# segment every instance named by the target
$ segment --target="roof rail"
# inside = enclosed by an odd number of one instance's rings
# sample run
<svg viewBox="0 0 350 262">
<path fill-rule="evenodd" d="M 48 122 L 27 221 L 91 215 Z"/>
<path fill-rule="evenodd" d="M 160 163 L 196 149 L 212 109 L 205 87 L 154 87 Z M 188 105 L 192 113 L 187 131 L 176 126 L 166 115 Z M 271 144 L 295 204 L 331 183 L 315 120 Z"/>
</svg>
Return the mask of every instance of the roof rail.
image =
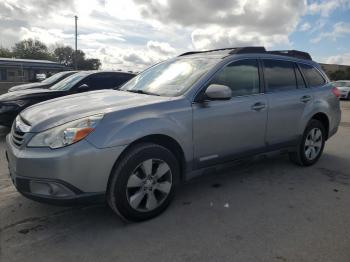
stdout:
<svg viewBox="0 0 350 262">
<path fill-rule="evenodd" d="M 217 49 L 202 51 L 192 51 L 184 53 L 178 56 L 183 56 L 202 53 L 206 53 L 218 51 L 225 51 L 225 50 L 229 51 L 227 55 L 239 54 L 260 53 L 270 54 L 300 58 L 298 59 L 312 60 L 312 59 L 309 53 L 295 50 L 282 50 L 270 51 L 266 51 L 265 47 L 259 46 L 255 46 L 257 47 L 251 46 L 253 47 L 247 47 L 227 48 Z"/>
<path fill-rule="evenodd" d="M 179 55 L 180 58 L 180 56 L 193 55 L 191 54 L 205 53 L 219 51 L 232 50 L 237 48 L 222 48 L 220 49 L 216 49 L 201 51 L 192 51 L 184 53 Z"/>
<path fill-rule="evenodd" d="M 298 58 L 308 60 L 312 60 L 312 58 L 310 54 L 309 53 L 296 50 L 279 50 L 275 51 L 269 51 L 266 53 L 272 54 L 286 56 Z"/>
<path fill-rule="evenodd" d="M 232 51 L 229 52 L 230 55 L 235 54 L 240 54 L 257 53 L 266 53 L 266 51 L 265 47 L 259 46 L 255 47 L 245 47 L 233 48 Z"/>
</svg>

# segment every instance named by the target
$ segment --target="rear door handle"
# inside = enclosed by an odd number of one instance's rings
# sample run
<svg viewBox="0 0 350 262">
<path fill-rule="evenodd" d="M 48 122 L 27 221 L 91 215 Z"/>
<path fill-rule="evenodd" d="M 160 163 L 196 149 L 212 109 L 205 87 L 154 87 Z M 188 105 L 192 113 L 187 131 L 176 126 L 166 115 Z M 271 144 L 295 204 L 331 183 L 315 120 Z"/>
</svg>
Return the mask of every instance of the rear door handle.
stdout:
<svg viewBox="0 0 350 262">
<path fill-rule="evenodd" d="M 306 95 L 300 98 L 300 100 L 301 102 L 306 103 L 310 101 L 311 100 L 311 96 L 307 95 Z"/>
<path fill-rule="evenodd" d="M 252 110 L 259 111 L 265 108 L 266 108 L 266 104 L 265 104 L 261 102 L 259 102 L 255 103 L 253 106 L 252 104 L 252 108 L 251 106 Z"/>
</svg>

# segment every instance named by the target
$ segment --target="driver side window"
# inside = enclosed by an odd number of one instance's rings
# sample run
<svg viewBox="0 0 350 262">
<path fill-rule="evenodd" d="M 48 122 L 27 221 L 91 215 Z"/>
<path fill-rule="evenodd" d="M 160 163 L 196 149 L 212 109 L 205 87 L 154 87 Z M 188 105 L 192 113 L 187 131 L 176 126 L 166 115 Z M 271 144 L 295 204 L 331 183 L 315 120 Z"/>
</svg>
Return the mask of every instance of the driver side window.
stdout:
<svg viewBox="0 0 350 262">
<path fill-rule="evenodd" d="M 258 65 L 258 61 L 254 59 L 250 59 L 248 60 L 243 60 L 232 63 L 225 67 L 217 73 L 211 81 L 210 84 L 216 84 L 223 85 L 227 86 L 231 88 L 233 97 L 238 96 L 244 96 L 248 95 L 257 94 L 260 92 L 259 75 Z"/>
</svg>

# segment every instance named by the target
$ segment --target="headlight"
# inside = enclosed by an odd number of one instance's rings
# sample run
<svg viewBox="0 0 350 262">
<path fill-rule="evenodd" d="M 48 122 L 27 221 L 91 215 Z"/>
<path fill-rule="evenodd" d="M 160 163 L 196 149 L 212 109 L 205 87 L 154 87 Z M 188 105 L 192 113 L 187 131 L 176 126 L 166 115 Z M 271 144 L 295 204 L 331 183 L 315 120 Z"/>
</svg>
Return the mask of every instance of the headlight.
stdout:
<svg viewBox="0 0 350 262">
<path fill-rule="evenodd" d="M 30 147 L 49 147 L 53 149 L 59 148 L 70 145 L 79 141 L 83 139 L 91 133 L 95 129 L 99 122 L 104 116 L 100 114 L 77 120 L 58 126 L 37 134 L 31 139 L 27 146 Z"/>
</svg>

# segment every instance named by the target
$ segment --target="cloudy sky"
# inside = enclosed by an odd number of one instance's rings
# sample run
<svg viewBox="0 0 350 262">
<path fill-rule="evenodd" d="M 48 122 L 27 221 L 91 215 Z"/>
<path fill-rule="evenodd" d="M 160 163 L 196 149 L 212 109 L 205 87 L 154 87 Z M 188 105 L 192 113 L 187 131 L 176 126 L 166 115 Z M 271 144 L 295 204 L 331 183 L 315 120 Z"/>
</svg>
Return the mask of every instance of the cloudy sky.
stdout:
<svg viewBox="0 0 350 262">
<path fill-rule="evenodd" d="M 50 45 L 63 44 L 74 46 L 74 14 L 79 16 L 78 24 L 79 28 L 78 48 L 83 50 L 91 57 L 97 57 L 101 59 L 104 69 L 120 69 L 141 70 L 154 63 L 186 51 L 249 45 L 263 45 L 269 49 L 298 49 L 310 52 L 316 61 L 322 62 L 346 64 L 350 65 L 350 0 L 208 0 L 17 0 L 0 0 L 0 46 L 9 47 L 17 41 L 28 38 L 36 38 Z"/>
</svg>

